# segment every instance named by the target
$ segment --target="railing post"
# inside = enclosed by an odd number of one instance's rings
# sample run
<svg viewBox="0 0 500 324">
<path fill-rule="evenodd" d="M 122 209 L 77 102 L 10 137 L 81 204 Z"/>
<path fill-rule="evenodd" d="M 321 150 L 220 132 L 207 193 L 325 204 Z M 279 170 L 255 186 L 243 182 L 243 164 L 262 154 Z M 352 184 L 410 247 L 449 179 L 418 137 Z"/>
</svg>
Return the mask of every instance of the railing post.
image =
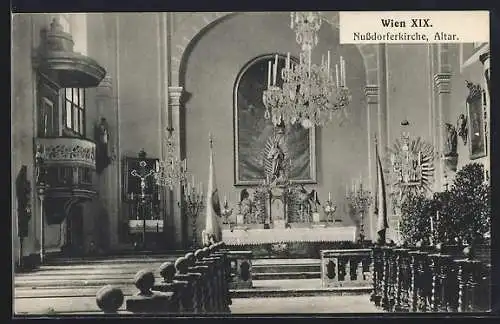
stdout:
<svg viewBox="0 0 500 324">
<path fill-rule="evenodd" d="M 409 299 L 410 305 L 410 312 L 417 312 L 418 296 L 418 275 L 419 251 L 410 251 L 409 254 L 411 259 L 410 264 L 410 295 Z"/>
<path fill-rule="evenodd" d="M 221 312 L 230 313 L 229 305 L 232 303 L 229 288 L 229 284 L 231 279 L 230 264 L 227 254 L 228 254 L 228 250 L 225 247 L 225 243 L 221 242 L 215 243 L 215 250 L 214 255 L 220 257 L 221 261 L 220 262 L 221 266 L 220 271 L 221 269 L 221 278 L 220 276 L 221 284 Z"/>
<path fill-rule="evenodd" d="M 188 274 L 188 262 L 185 257 L 181 257 L 176 260 L 175 264 L 176 272 L 174 279 L 185 283 L 184 290 L 182 288 L 181 301 L 183 312 L 188 313 L 194 313 L 198 308 L 197 300 L 196 283 L 194 278 Z"/>
<path fill-rule="evenodd" d="M 373 272 L 372 276 L 373 284 L 373 291 L 371 297 L 371 301 L 373 301 L 378 308 L 381 304 L 381 291 L 383 267 L 382 251 L 380 247 L 374 247 L 372 250 L 372 266 Z"/>
<path fill-rule="evenodd" d="M 106 285 L 99 290 L 96 295 L 96 302 L 99 308 L 106 314 L 117 314 L 118 309 L 123 305 L 124 299 L 124 295 L 121 289 L 110 285 Z"/>
<path fill-rule="evenodd" d="M 155 278 L 153 272 L 145 270 L 140 270 L 135 276 L 134 281 L 135 285 L 139 292 L 134 296 L 127 298 L 126 303 L 126 310 L 135 313 L 167 313 L 171 311 L 170 307 L 170 303 L 173 293 L 169 292 L 170 293 L 153 292 L 152 289 L 155 283 Z"/>
<path fill-rule="evenodd" d="M 183 282 L 175 281 L 174 279 L 176 271 L 174 264 L 171 262 L 165 262 L 160 266 L 159 271 L 163 279 L 163 282 L 154 285 L 152 289 L 153 291 L 166 292 L 172 292 L 173 294 L 170 305 L 170 311 L 173 313 L 183 313 L 182 303 L 182 299 L 183 290 L 186 289 L 187 282 Z"/>
<path fill-rule="evenodd" d="M 204 269 L 195 266 L 195 260 L 194 253 L 188 252 L 185 256 L 188 266 L 188 275 L 194 278 L 194 285 L 196 292 L 196 297 L 197 299 L 195 305 L 198 306 L 194 308 L 195 313 L 205 313 L 206 311 L 205 307 L 207 306 L 206 278 L 204 274 L 206 272 L 206 268 Z"/>
<path fill-rule="evenodd" d="M 387 311 L 389 311 L 390 307 L 389 297 L 390 289 L 390 284 L 391 280 L 390 275 L 390 248 L 386 247 L 383 247 L 382 250 L 383 262 L 382 285 L 383 285 L 382 292 L 382 308 Z"/>
</svg>

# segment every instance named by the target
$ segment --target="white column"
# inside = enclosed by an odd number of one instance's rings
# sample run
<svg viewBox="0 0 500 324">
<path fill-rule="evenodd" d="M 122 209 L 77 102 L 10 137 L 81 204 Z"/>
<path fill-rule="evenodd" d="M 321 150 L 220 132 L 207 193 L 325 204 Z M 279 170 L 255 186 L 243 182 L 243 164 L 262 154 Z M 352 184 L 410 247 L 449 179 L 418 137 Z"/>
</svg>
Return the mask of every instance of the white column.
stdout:
<svg viewBox="0 0 500 324">
<path fill-rule="evenodd" d="M 376 112 L 378 108 L 379 98 L 379 87 L 376 85 L 367 85 L 365 88 L 365 94 L 367 102 L 367 129 L 368 151 L 368 189 L 373 195 L 375 192 L 375 187 L 373 174 L 375 170 L 376 160 L 374 153 L 374 133 L 376 130 L 372 128 L 372 117 Z M 372 203 L 369 208 L 367 216 L 368 226 L 370 238 L 372 241 L 375 237 L 375 226 L 376 222 L 374 218 L 374 207 Z"/>
<path fill-rule="evenodd" d="M 451 73 L 436 73 L 434 76 L 435 95 L 437 96 L 437 104 L 436 108 L 437 116 L 437 128 L 435 131 L 437 142 L 435 148 L 438 154 L 438 161 L 435 169 L 436 189 L 440 191 L 445 190 L 446 183 L 449 183 L 453 175 L 451 174 L 446 174 L 446 171 L 444 163 L 443 156 L 446 134 L 445 123 L 449 122 L 450 97 Z"/>
<path fill-rule="evenodd" d="M 119 201 L 114 193 L 121 191 L 116 177 L 117 167 L 116 159 L 98 175 L 99 193 L 102 203 L 107 212 L 109 225 L 108 232 L 108 242 L 110 247 L 115 247 L 118 243 L 118 207 Z M 118 131 L 118 122 L 116 119 L 116 107 L 113 101 L 113 89 L 111 76 L 108 73 L 96 89 L 96 123 L 99 123 L 101 118 L 105 118 L 109 127 L 109 132 L 108 153 L 111 157 L 116 151 Z"/>
<path fill-rule="evenodd" d="M 182 191 L 180 183 L 176 185 L 171 192 L 170 201 L 170 214 L 173 220 L 174 242 L 176 248 L 183 248 L 184 242 L 185 244 L 184 221 L 183 216 L 181 212 L 181 208 L 178 207 L 177 202 L 182 203 Z M 171 117 L 171 126 L 177 135 L 178 143 L 176 147 L 176 155 L 181 159 L 181 146 L 180 148 L 181 132 L 180 115 L 180 99 L 183 91 L 183 87 L 168 87 L 169 101 L 169 105 Z"/>
</svg>

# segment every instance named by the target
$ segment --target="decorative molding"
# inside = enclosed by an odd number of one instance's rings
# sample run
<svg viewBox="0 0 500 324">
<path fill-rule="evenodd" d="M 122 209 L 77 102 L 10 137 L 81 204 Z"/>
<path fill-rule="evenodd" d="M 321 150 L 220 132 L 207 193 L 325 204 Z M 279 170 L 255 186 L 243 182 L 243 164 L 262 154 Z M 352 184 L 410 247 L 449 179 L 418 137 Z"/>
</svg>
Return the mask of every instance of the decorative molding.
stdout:
<svg viewBox="0 0 500 324">
<path fill-rule="evenodd" d="M 180 106 L 182 94 L 183 94 L 183 87 L 173 86 L 169 87 L 168 86 L 168 90 L 169 104 L 171 106 Z"/>
<path fill-rule="evenodd" d="M 444 93 L 450 93 L 451 91 L 451 73 L 436 73 L 434 76 L 434 86 L 437 91 L 439 94 Z"/>
<path fill-rule="evenodd" d="M 365 95 L 367 99 L 367 103 L 370 104 L 377 104 L 379 99 L 379 86 L 377 85 L 369 85 L 365 86 Z"/>
<path fill-rule="evenodd" d="M 87 139 L 73 138 L 58 137 L 56 138 L 36 138 L 36 144 L 44 154 L 44 161 L 47 165 L 62 164 L 68 164 L 68 166 L 79 165 L 83 165 L 95 169 L 96 165 L 96 145 L 94 142 Z"/>
</svg>

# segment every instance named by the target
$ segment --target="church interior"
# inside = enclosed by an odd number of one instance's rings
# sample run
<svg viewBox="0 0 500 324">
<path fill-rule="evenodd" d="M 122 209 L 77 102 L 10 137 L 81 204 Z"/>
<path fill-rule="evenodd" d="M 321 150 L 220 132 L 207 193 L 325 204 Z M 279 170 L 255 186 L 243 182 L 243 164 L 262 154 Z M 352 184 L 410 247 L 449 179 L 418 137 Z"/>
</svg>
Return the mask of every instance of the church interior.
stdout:
<svg viewBox="0 0 500 324">
<path fill-rule="evenodd" d="M 222 241 L 233 250 L 252 252 L 253 258 L 327 258 L 326 250 L 369 249 L 377 244 L 402 247 L 448 245 L 489 247 L 489 184 L 490 156 L 489 43 L 411 44 L 340 44 L 338 12 L 322 12 L 320 16 L 286 12 L 156 12 L 130 13 L 15 14 L 12 19 L 12 126 L 11 149 L 12 257 L 15 271 L 42 266 L 53 258 L 88 258 L 132 254 L 179 253 L 202 246 L 207 240 Z M 474 199 L 476 205 L 459 204 L 473 193 L 482 199 Z M 466 191 L 471 180 L 476 187 Z"/>
</svg>

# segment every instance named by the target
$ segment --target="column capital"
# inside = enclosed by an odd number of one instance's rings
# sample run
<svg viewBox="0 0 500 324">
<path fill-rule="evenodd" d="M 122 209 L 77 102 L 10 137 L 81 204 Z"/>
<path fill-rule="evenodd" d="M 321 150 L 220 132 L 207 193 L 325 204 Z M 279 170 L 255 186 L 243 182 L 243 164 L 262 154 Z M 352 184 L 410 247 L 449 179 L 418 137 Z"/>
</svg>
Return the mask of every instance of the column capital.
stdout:
<svg viewBox="0 0 500 324">
<path fill-rule="evenodd" d="M 439 93 L 450 93 L 451 89 L 451 73 L 436 73 L 433 78 L 434 82 L 434 87 L 438 92 Z"/>
<path fill-rule="evenodd" d="M 183 93 L 183 87 L 175 86 L 172 86 L 168 87 L 168 96 L 170 100 L 170 105 L 174 105 L 179 106 L 180 104 L 180 99 Z"/>
<path fill-rule="evenodd" d="M 368 85 L 366 86 L 365 87 L 365 95 L 367 99 L 367 103 L 370 104 L 376 104 L 378 103 L 379 91 L 379 86 L 377 85 Z"/>
</svg>

